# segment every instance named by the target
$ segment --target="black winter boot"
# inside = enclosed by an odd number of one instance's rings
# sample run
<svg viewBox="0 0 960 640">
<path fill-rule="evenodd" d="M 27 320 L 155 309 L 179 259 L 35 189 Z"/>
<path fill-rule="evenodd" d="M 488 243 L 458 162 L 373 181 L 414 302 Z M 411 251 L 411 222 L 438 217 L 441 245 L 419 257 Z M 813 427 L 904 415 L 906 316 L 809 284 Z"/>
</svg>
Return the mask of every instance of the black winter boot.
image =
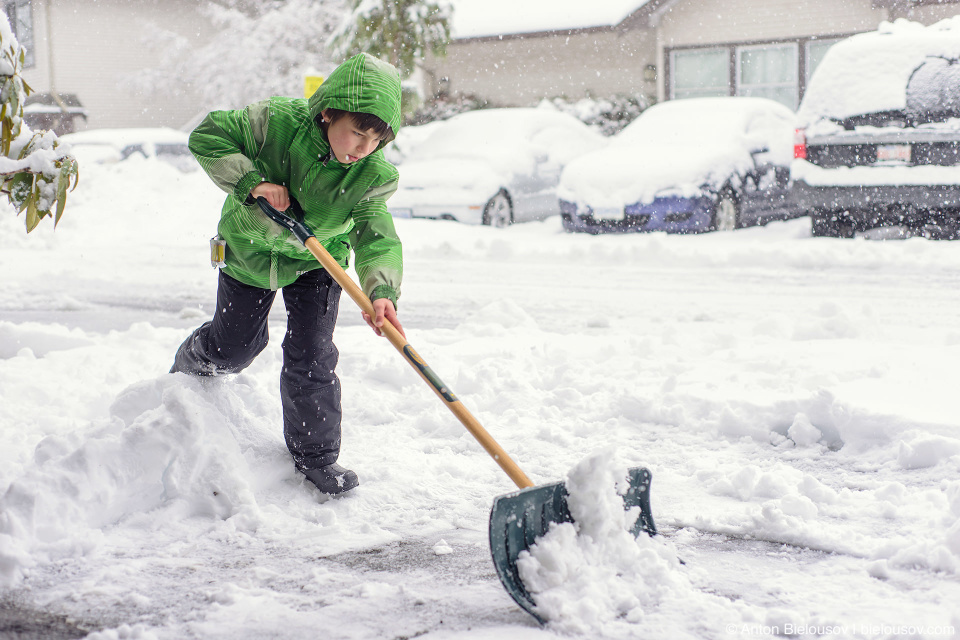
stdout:
<svg viewBox="0 0 960 640">
<path fill-rule="evenodd" d="M 323 493 L 333 495 L 341 494 L 357 487 L 359 483 L 356 473 L 343 467 L 336 463 L 333 463 L 322 467 L 303 471 L 306 477 Z"/>
</svg>

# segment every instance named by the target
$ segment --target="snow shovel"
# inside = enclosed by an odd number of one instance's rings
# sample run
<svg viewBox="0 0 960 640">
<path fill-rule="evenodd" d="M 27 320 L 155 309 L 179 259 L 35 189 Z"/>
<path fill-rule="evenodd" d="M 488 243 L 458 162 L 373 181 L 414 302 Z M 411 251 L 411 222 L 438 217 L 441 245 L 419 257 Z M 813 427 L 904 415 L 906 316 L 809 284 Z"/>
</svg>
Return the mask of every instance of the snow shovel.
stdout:
<svg viewBox="0 0 960 640">
<path fill-rule="evenodd" d="M 534 601 L 520 579 L 517 562 L 520 553 L 530 548 L 537 538 L 545 534 L 553 523 L 572 522 L 565 485 L 561 482 L 537 487 L 439 378 L 393 325 L 388 320 L 380 329 L 384 335 L 518 487 L 519 491 L 497 497 L 492 506 L 489 525 L 489 537 L 493 561 L 500 579 L 510 596 L 543 625 L 546 621 L 536 613 Z M 262 196 L 257 201 L 266 216 L 296 236 L 359 307 L 372 318 L 375 314 L 370 300 L 302 222 L 303 211 L 293 198 L 290 210 L 296 218 L 276 209 Z M 634 536 L 642 532 L 655 536 L 656 528 L 651 514 L 649 490 L 652 475 L 646 468 L 630 469 L 628 490 L 624 496 L 625 509 L 639 506 L 640 514 L 633 528 Z"/>
</svg>

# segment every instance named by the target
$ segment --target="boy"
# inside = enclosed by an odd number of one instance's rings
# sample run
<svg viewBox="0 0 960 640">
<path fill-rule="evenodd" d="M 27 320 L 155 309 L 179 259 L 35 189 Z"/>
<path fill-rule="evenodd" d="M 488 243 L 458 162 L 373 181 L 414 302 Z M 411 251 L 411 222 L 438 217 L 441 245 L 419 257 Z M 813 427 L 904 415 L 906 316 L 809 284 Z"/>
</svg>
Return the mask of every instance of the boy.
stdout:
<svg viewBox="0 0 960 640">
<path fill-rule="evenodd" d="M 212 180 L 229 194 L 222 209 L 217 236 L 226 242 L 224 263 L 219 274 L 217 306 L 212 320 L 195 330 L 179 348 L 171 371 L 203 376 L 238 372 L 248 366 L 268 342 L 268 314 L 278 289 L 282 290 L 288 317 L 280 385 L 285 440 L 297 468 L 323 493 L 336 495 L 355 488 L 359 482 L 356 474 L 338 465 L 341 431 L 340 381 L 334 372 L 339 356 L 332 340 L 341 289 L 294 236 L 265 217 L 255 199 L 262 196 L 279 211 L 287 210 L 295 198 L 304 212 L 304 222 L 339 263 L 346 268 L 352 245 L 361 287 L 372 300 L 376 317 L 362 316 L 378 335 L 385 320 L 404 332 L 395 314 L 402 274 L 401 244 L 384 202 L 397 189 L 398 171 L 383 157 L 382 148 L 394 138 L 400 123 L 400 78 L 395 68 L 367 54 L 359 54 L 339 66 L 309 100 L 275 97 L 238 111 L 211 112 L 192 134 L 188 145 Z"/>
</svg>

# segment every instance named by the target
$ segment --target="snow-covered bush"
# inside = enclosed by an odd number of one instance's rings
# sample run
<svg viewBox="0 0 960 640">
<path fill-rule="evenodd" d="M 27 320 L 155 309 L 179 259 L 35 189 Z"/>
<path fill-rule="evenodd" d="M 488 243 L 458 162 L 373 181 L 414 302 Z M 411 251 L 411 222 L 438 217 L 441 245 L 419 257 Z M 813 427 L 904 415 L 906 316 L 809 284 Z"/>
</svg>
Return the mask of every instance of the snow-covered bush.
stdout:
<svg viewBox="0 0 960 640">
<path fill-rule="evenodd" d="M 42 218 L 52 215 L 55 206 L 54 225 L 58 222 L 64 210 L 67 190 L 75 187 L 78 173 L 76 160 L 58 149 L 58 137 L 51 131 L 32 132 L 23 120 L 23 105 L 26 97 L 31 91 L 20 75 L 25 56 L 24 50 L 19 44 L 5 15 L 0 13 L 0 106 L 0 178 L 3 184 L 0 188 L 19 213 L 26 211 L 25 225 L 28 233 L 34 229 Z"/>
<path fill-rule="evenodd" d="M 573 115 L 588 125 L 597 128 L 603 135 L 611 136 L 619 132 L 640 115 L 651 103 L 645 96 L 634 94 L 620 94 L 605 98 L 583 98 L 576 101 L 561 97 L 552 98 L 549 102 L 561 111 Z"/>
<path fill-rule="evenodd" d="M 472 94 L 451 96 L 443 95 L 426 102 L 403 122 L 406 126 L 424 124 L 429 122 L 448 119 L 460 113 L 481 109 L 497 107 L 497 105 Z"/>
<path fill-rule="evenodd" d="M 621 94 L 602 99 L 584 98 L 575 101 L 560 97 L 543 100 L 558 110 L 573 116 L 607 136 L 611 136 L 619 132 L 651 105 L 645 96 Z M 406 119 L 405 125 L 419 125 L 438 120 L 444 120 L 463 112 L 502 106 L 475 95 L 441 95 L 426 102 L 419 109 Z"/>
<path fill-rule="evenodd" d="M 200 110 L 219 109 L 240 109 L 249 104 L 273 96 L 303 97 L 305 75 L 328 75 L 340 62 L 329 57 L 326 41 L 342 21 L 346 6 L 344 0 L 265 0 L 254 2 L 235 0 L 203 0 L 198 3 L 200 15 L 210 24 L 197 26 L 204 29 L 202 45 L 159 24 L 151 24 L 144 29 L 145 45 L 157 53 L 156 66 L 129 74 L 125 79 L 130 89 L 145 95 L 167 94 L 184 95 L 188 92 L 200 98 Z"/>
</svg>

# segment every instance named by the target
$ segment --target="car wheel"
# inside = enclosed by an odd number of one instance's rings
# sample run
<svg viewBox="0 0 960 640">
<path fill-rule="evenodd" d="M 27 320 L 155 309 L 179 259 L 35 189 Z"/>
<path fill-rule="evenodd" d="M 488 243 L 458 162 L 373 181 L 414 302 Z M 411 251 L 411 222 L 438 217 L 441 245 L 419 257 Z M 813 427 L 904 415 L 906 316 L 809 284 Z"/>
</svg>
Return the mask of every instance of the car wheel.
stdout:
<svg viewBox="0 0 960 640">
<path fill-rule="evenodd" d="M 714 212 L 711 230 L 718 231 L 731 231 L 740 227 L 740 215 L 739 204 L 732 190 L 728 189 L 724 189 L 718 194 L 716 206 Z"/>
<path fill-rule="evenodd" d="M 501 190 L 486 203 L 483 213 L 482 224 L 501 228 L 508 226 L 513 223 L 512 205 L 506 192 Z"/>
<path fill-rule="evenodd" d="M 811 212 L 811 230 L 812 236 L 818 237 L 850 238 L 854 237 L 855 231 L 852 221 L 846 218 L 843 213 L 835 211 L 818 210 Z"/>
</svg>

